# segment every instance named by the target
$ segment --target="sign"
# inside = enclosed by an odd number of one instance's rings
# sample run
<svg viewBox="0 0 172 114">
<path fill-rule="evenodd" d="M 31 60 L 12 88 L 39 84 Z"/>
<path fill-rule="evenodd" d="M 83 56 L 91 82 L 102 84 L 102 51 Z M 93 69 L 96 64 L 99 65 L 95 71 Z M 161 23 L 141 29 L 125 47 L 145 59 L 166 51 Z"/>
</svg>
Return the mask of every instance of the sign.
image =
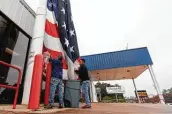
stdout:
<svg viewBox="0 0 172 114">
<path fill-rule="evenodd" d="M 125 91 L 124 87 L 106 87 L 106 90 L 108 94 L 114 94 L 118 93 L 119 94 L 124 94 L 125 92 Z"/>
<path fill-rule="evenodd" d="M 148 95 L 146 91 L 147 90 L 138 90 L 137 92 L 140 98 L 141 97 L 148 97 Z"/>
<path fill-rule="evenodd" d="M 101 88 L 98 88 L 97 86 L 96 90 L 97 94 L 100 94 L 101 92 Z"/>
</svg>

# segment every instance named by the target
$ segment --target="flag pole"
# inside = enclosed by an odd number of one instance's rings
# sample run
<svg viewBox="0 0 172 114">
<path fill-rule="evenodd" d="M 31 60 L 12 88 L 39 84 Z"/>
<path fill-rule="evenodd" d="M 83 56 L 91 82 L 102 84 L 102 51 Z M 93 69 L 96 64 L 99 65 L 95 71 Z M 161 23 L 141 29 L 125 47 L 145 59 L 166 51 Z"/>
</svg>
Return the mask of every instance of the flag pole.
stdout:
<svg viewBox="0 0 172 114">
<path fill-rule="evenodd" d="M 45 28 L 46 12 L 46 10 L 47 0 L 39 0 L 39 5 L 37 9 L 36 15 L 34 28 L 33 32 L 33 36 L 31 42 L 29 54 L 27 66 L 25 80 L 24 85 L 24 89 L 22 101 L 22 104 L 28 104 L 30 93 L 31 84 L 32 78 L 33 68 L 35 56 L 38 54 L 42 54 L 43 43 Z"/>
</svg>

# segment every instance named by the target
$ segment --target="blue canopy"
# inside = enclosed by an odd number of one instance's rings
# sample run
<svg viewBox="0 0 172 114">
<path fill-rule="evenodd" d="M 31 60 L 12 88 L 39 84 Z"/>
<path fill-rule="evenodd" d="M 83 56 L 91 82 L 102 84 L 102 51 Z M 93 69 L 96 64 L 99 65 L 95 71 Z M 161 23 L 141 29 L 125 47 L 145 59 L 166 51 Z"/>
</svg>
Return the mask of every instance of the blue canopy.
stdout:
<svg viewBox="0 0 172 114">
<path fill-rule="evenodd" d="M 127 78 L 125 79 L 135 78 L 147 69 L 147 65 L 152 65 L 153 63 L 149 53 L 147 47 L 143 47 L 143 48 L 130 49 L 126 50 L 110 52 L 106 53 L 96 54 L 92 55 L 82 56 L 86 61 L 86 64 L 93 77 L 95 77 L 95 75 L 99 75 L 99 80 L 101 80 L 100 77 L 101 74 L 103 79 L 103 80 L 107 79 L 107 77 L 113 77 L 109 75 L 113 75 L 114 78 L 111 79 L 115 79 Z M 105 75 L 106 75 L 106 78 L 103 78 Z M 117 78 L 118 77 L 120 78 Z"/>
</svg>

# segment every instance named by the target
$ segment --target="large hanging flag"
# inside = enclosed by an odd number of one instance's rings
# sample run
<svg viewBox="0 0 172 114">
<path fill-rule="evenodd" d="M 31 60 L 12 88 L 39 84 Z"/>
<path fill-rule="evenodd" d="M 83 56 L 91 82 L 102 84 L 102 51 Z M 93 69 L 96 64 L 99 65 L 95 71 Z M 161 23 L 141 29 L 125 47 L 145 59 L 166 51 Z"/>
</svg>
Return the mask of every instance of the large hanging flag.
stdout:
<svg viewBox="0 0 172 114">
<path fill-rule="evenodd" d="M 69 0 L 48 0 L 47 5 L 47 12 L 45 29 L 44 48 L 44 50 L 45 54 L 49 53 L 53 58 L 56 58 L 59 54 L 63 55 L 63 79 L 68 79 L 73 80 L 77 79 L 77 75 L 74 73 L 74 69 L 79 67 L 78 61 L 79 56 L 79 52 L 76 34 L 72 18 L 70 2 Z"/>
</svg>

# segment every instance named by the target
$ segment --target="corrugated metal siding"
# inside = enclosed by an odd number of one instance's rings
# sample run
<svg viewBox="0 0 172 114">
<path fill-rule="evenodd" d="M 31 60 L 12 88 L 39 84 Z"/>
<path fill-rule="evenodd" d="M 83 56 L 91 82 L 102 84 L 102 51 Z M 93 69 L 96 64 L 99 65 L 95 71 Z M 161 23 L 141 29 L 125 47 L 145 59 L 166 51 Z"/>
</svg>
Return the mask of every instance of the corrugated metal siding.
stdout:
<svg viewBox="0 0 172 114">
<path fill-rule="evenodd" d="M 81 57 L 84 58 L 86 60 L 86 64 L 89 70 L 97 70 L 108 69 L 115 68 L 128 67 L 132 66 L 149 65 L 154 63 L 152 61 L 150 55 L 147 48 L 145 46 L 144 48 L 140 48 L 127 50 L 121 51 L 111 52 L 107 53 L 99 54 L 85 56 Z"/>
<path fill-rule="evenodd" d="M 22 29 L 29 35 L 32 36 L 34 22 L 35 18 L 33 14 L 27 10 L 29 9 L 25 8 L 29 6 L 25 5 L 24 5 L 19 1 L 21 0 L 0 0 L 0 11 L 3 13 L 13 21 Z"/>
</svg>

